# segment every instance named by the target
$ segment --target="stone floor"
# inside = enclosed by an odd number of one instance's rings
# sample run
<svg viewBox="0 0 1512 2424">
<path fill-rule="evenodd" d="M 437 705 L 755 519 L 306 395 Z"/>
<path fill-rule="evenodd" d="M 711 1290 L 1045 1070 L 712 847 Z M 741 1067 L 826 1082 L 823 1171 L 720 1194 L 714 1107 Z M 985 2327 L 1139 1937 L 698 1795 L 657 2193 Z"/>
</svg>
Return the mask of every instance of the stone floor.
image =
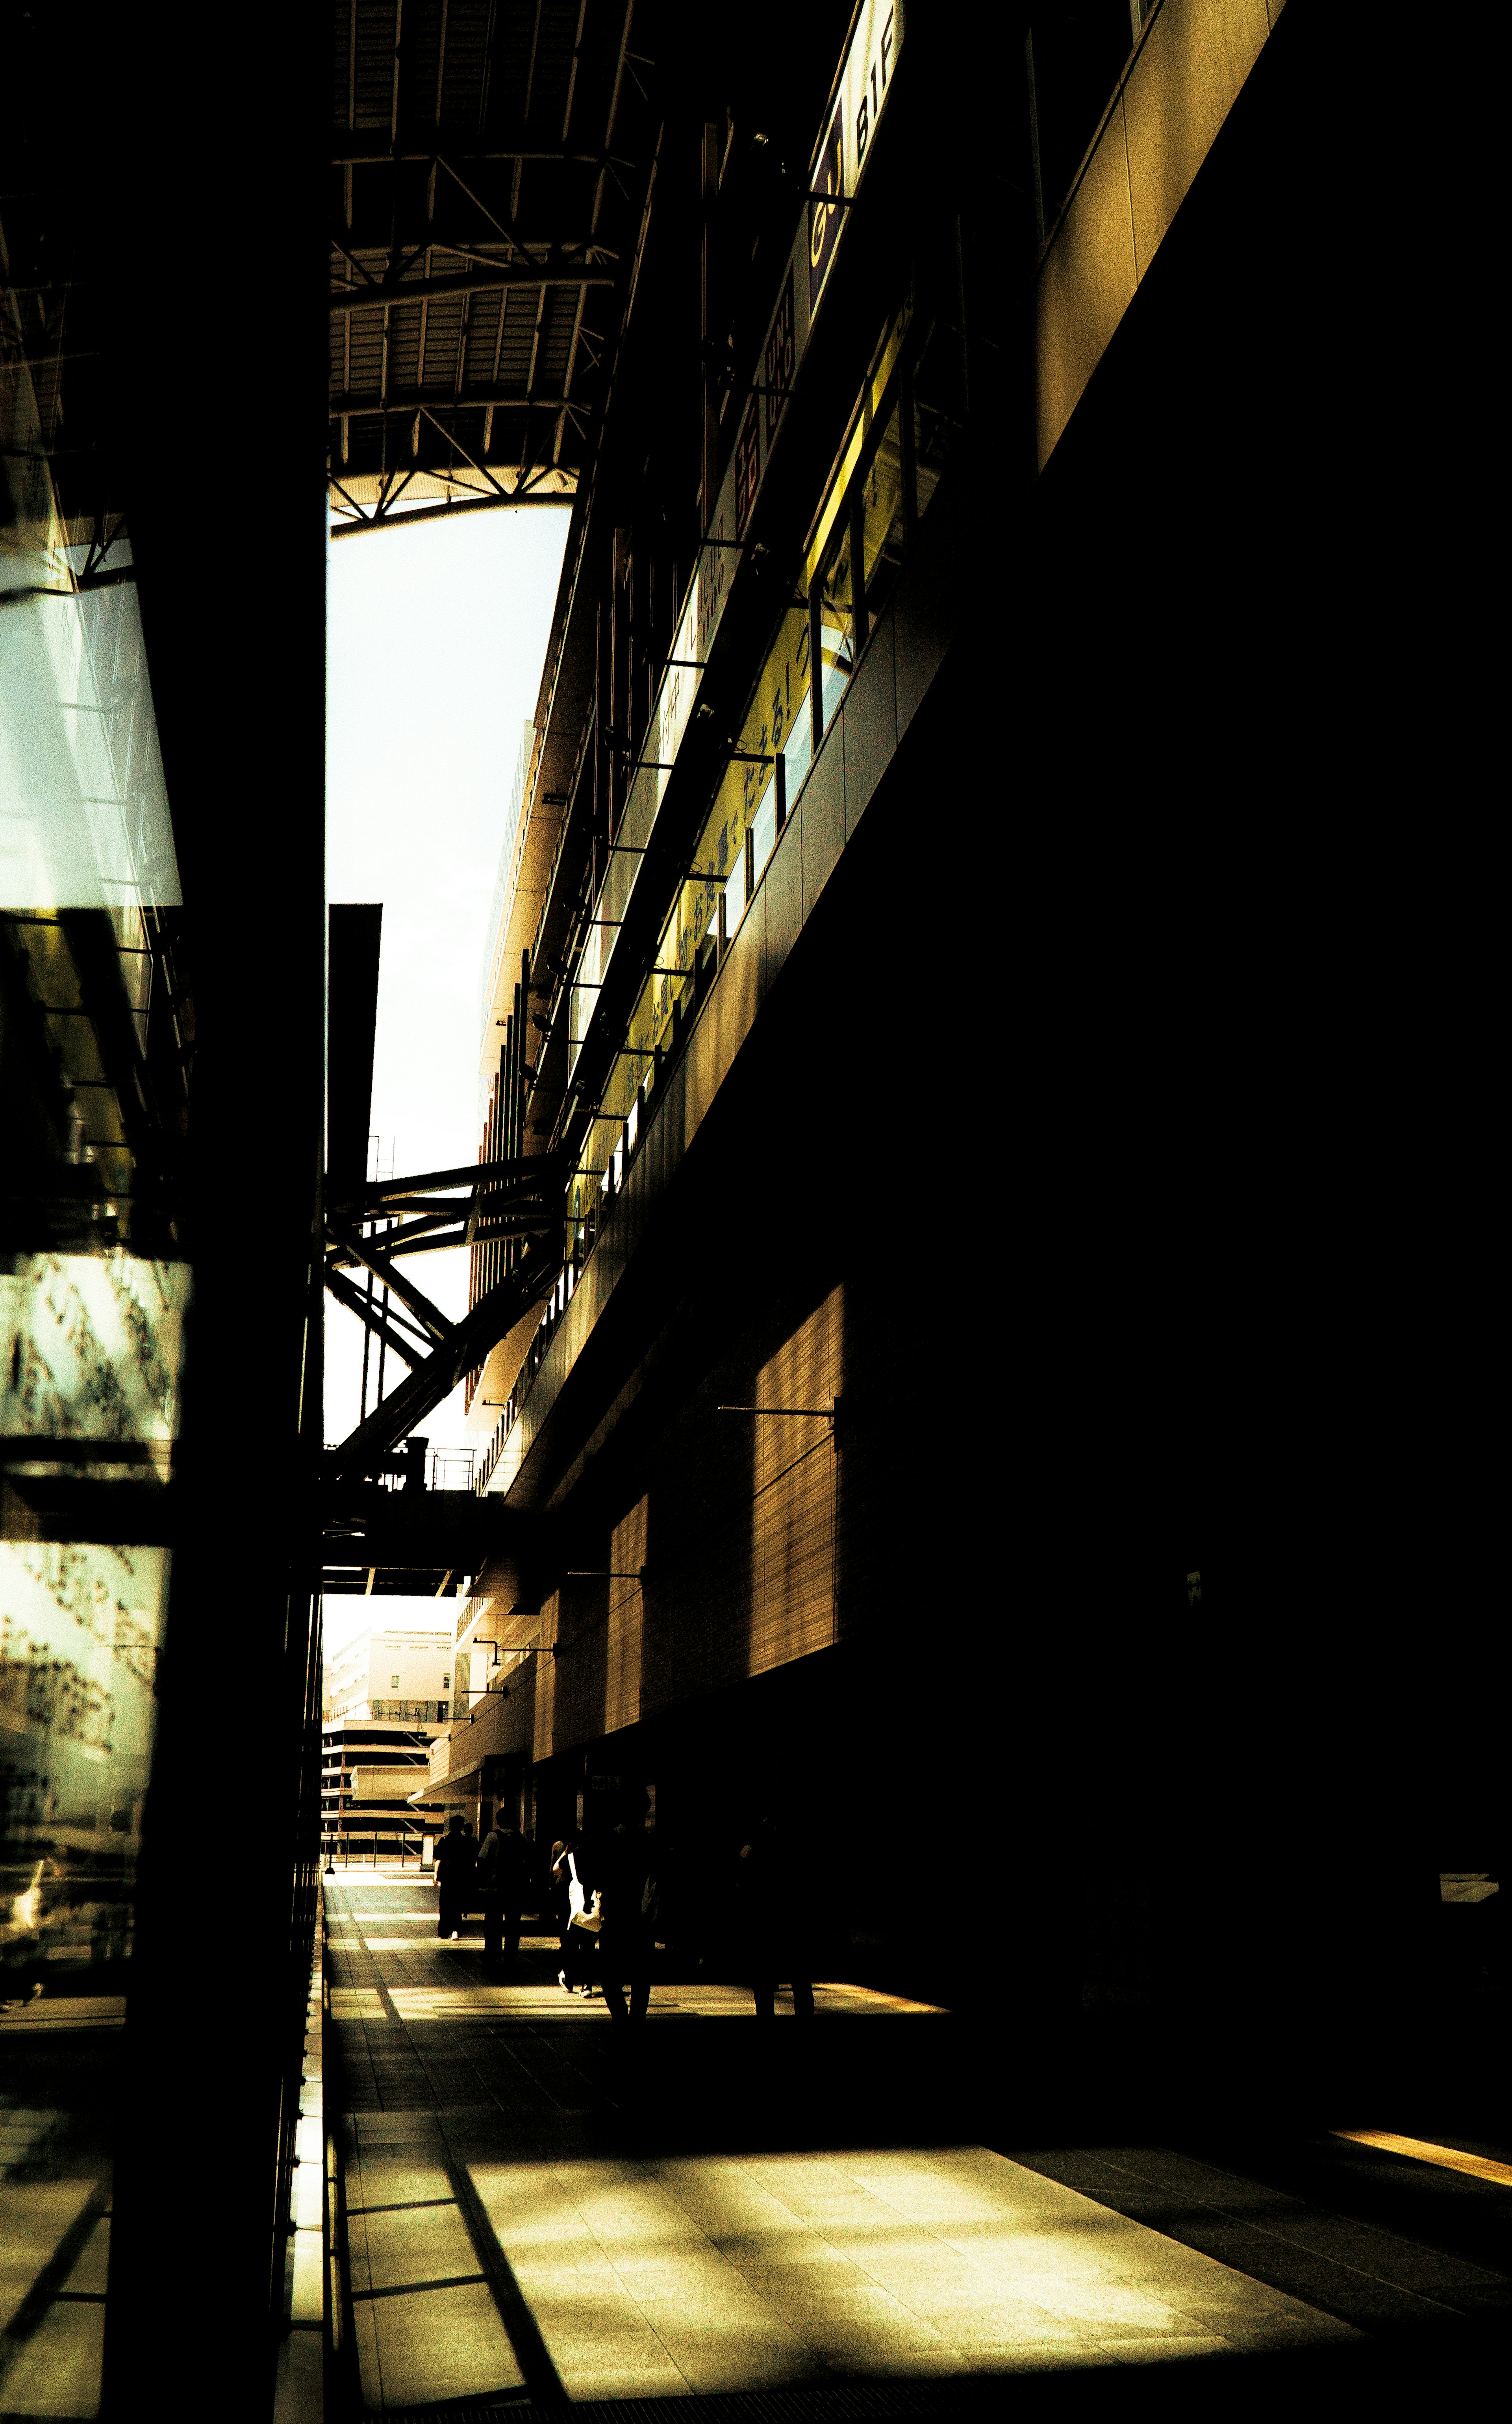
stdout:
<svg viewBox="0 0 1512 2424">
<path fill-rule="evenodd" d="M 526 1948 L 523 1979 L 501 1985 L 435 1935 L 434 1901 L 422 1883 L 326 1878 L 331 2035 L 338 2043 L 349 2309 L 363 2410 L 388 2414 L 497 2393 L 545 2404 L 883 2383 L 946 2384 L 1001 2375 L 1230 2359 L 1284 2348 L 1345 2347 L 1360 2337 L 1353 2324 L 1208 2255 L 1015 2157 L 939 2127 L 957 2043 L 949 2015 L 923 2003 L 832 1982 L 810 2032 L 789 2021 L 763 2033 L 744 1992 L 716 1981 L 669 1982 L 654 1990 L 650 2026 L 628 2055 L 598 2003 L 571 2002 L 551 1982 L 549 1947 Z"/>
</svg>

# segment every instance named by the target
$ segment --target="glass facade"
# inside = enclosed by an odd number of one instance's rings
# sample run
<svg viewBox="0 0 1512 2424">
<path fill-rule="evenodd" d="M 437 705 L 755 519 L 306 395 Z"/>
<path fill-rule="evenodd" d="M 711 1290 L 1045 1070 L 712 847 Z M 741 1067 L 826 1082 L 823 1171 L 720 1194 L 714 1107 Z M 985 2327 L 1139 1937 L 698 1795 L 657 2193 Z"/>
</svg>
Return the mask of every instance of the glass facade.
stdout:
<svg viewBox="0 0 1512 2424">
<path fill-rule="evenodd" d="M 169 1995 L 165 1844 L 178 1888 L 187 1865 L 184 1701 L 213 1661 L 195 1634 L 204 1593 L 207 1492 L 185 1475 L 185 1391 L 198 1380 L 197 1445 L 226 1360 L 204 1346 L 207 1173 L 195 1062 L 203 1060 L 208 937 L 223 968 L 234 958 L 238 921 L 216 916 L 207 877 L 206 807 L 235 828 L 223 776 L 186 822 L 197 748 L 181 741 L 171 809 L 152 675 L 183 668 L 179 569 L 172 554 L 145 627 L 126 505 L 142 494 L 123 408 L 120 328 L 76 189 L 59 190 L 35 123 L 6 113 L 10 176 L 0 202 L 0 2155 L 16 2323 L 0 2348 L 0 2409 L 92 2416 L 105 2392 L 107 2312 L 126 2349 L 141 2303 L 118 2290 L 120 2266 L 150 2241 L 162 2148 L 142 2147 Z M 313 1881 L 281 1881 L 284 1972 L 266 1978 L 273 2068 L 247 2087 L 262 2133 L 228 2197 L 252 2177 L 266 2216 L 267 2285 L 239 2275 L 228 2296 L 271 2310 L 284 2257 L 272 2214 L 291 2173 Z M 270 1607 L 265 1642 L 249 1642 L 242 1671 L 289 1671 L 288 1691 L 260 1700 L 297 1794 L 301 1690 L 309 1701 L 318 1652 L 296 1586 Z M 237 1096 L 236 1127 L 258 1126 L 235 1073 L 248 1065 L 235 1000 L 219 1024 L 221 1103 Z M 285 1060 L 285 1101 L 318 1117 L 318 1039 L 304 1076 Z M 199 906 L 186 907 L 180 856 L 194 831 Z M 195 2061 L 174 2047 L 175 2084 L 193 2110 Z M 217 1536 L 233 1521 L 230 1489 L 215 1512 Z M 251 1863 L 241 1890 L 244 1907 L 263 1890 Z M 292 1825 L 276 1794 L 269 1841 Z M 257 1399 L 259 1375 L 237 1375 L 244 1398 Z"/>
<path fill-rule="evenodd" d="M 194 1014 L 183 971 L 181 890 L 129 545 L 119 515 L 72 512 L 54 474 L 52 426 L 24 343 L 39 298 L 13 293 L 0 388 L 0 455 L 8 507 L 0 521 L 0 1122 L 6 1142 L 0 1212 L 0 1938 L 7 2049 L 17 2062 L 36 2029 L 120 2020 L 133 1947 L 136 1864 L 153 1747 L 156 1682 L 171 1564 L 168 1518 L 191 1277 L 183 1234 L 181 1173 L 193 1058 Z"/>
</svg>

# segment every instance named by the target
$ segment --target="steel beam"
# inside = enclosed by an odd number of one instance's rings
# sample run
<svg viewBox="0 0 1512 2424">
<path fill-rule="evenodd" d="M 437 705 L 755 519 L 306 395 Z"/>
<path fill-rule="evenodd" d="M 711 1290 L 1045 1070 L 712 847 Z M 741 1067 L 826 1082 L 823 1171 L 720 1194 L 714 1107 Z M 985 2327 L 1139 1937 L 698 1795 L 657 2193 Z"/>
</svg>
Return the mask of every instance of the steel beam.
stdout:
<svg viewBox="0 0 1512 2424">
<path fill-rule="evenodd" d="M 334 1298 L 360 1319 L 413 1369 L 425 1360 L 425 1348 L 406 1339 L 391 1323 L 385 1320 L 380 1307 L 338 1270 L 327 1266 L 324 1283 Z"/>
<path fill-rule="evenodd" d="M 432 142 L 421 148 L 406 147 L 402 137 L 398 147 L 390 141 L 387 128 L 335 129 L 329 137 L 331 166 L 430 165 L 438 160 L 475 165 L 491 162 L 534 161 L 582 165 L 597 170 L 610 163 L 610 155 L 591 150 L 542 145 L 539 136 L 514 129 L 515 140 L 498 132 L 485 149 L 459 149 L 449 142 L 443 156 Z M 627 170 L 635 164 L 616 157 L 612 164 Z"/>
<path fill-rule="evenodd" d="M 575 492 L 560 490 L 548 493 L 535 492 L 523 495 L 470 496 L 463 500 L 363 516 L 334 525 L 328 534 L 332 541 L 367 532 L 389 530 L 422 520 L 484 510 L 504 510 L 546 506 L 571 506 Z"/>
<path fill-rule="evenodd" d="M 468 1208 L 465 1204 L 454 1206 L 449 1212 L 419 1220 L 387 1235 L 381 1243 L 387 1258 L 445 1249 L 465 1244 L 538 1234 L 558 1224 L 563 1217 L 558 1206 L 479 1216 L 470 1236 L 467 1226 Z M 341 1247 L 329 1258 L 328 1268 L 353 1268 L 358 1258 Z"/>
<path fill-rule="evenodd" d="M 493 1197 L 507 1188 L 533 1194 L 565 1184 L 569 1165 L 561 1154 L 497 1159 L 366 1183 L 357 1198 L 345 1199 L 332 1207 L 339 1211 L 358 1210 L 370 1217 L 402 1207 L 411 1199 L 445 1189 L 485 1189 Z"/>
<path fill-rule="evenodd" d="M 404 1303 L 438 1346 L 446 1346 L 455 1334 L 454 1326 L 410 1280 L 395 1269 L 376 1241 L 363 1238 L 358 1231 L 328 1223 L 332 1239 L 349 1256 L 364 1266 Z"/>
<path fill-rule="evenodd" d="M 326 1468 L 338 1474 L 361 1474 L 396 1447 L 451 1392 L 554 1285 L 562 1268 L 560 1231 L 527 1256 L 521 1265 L 489 1290 L 456 1327 L 449 1343 L 438 1348 L 328 1456 Z"/>
<path fill-rule="evenodd" d="M 528 269 L 514 265 L 391 284 L 356 285 L 331 291 L 328 307 L 333 317 L 358 310 L 438 301 L 451 296 L 512 288 L 537 290 L 551 287 L 613 287 L 616 281 L 613 273 L 566 265 Z"/>
<path fill-rule="evenodd" d="M 329 407 L 330 417 L 411 416 L 419 410 L 439 415 L 457 409 L 490 408 L 497 410 L 526 408 L 558 411 L 565 408 L 570 399 L 557 396 L 530 395 L 517 389 L 489 386 L 459 391 L 394 391 L 389 394 L 332 392 Z"/>
</svg>

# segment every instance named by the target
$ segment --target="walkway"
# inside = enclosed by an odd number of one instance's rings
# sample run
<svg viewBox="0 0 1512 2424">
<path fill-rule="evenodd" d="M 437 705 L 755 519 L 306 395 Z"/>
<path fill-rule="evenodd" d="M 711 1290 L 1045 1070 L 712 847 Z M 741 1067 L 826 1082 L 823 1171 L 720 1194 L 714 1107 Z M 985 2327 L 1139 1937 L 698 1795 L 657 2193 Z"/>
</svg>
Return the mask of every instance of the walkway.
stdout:
<svg viewBox="0 0 1512 2424">
<path fill-rule="evenodd" d="M 432 1890 L 410 1872 L 326 1877 L 329 2001 L 345 2219 L 354 2404 L 388 2416 L 494 2395 L 523 2405 L 947 2382 L 1299 2351 L 1358 2350 L 1383 2313 L 1447 2312 L 1440 2293 L 1456 2262 L 1415 2246 L 1406 2266 L 1359 2226 L 1343 2254 L 1313 2211 L 1308 2298 L 1281 2277 L 1298 2254 L 1286 2197 L 1167 2150 L 993 2151 L 960 2126 L 974 2099 L 957 2021 L 928 2005 L 835 1983 L 821 1990 L 814 2031 L 757 2029 L 745 1993 L 719 1983 L 660 1985 L 631 2070 L 600 2004 L 569 2001 L 553 1983 L 555 1939 L 526 1938 L 523 1984 L 485 1982 L 479 1941 L 438 1943 Z M 1458 2261 L 1459 2310 L 1512 2311 L 1506 2279 Z M 1211 2251 L 1227 2230 L 1255 2273 Z M 1369 2292 L 1352 2316 L 1345 2275 Z"/>
</svg>

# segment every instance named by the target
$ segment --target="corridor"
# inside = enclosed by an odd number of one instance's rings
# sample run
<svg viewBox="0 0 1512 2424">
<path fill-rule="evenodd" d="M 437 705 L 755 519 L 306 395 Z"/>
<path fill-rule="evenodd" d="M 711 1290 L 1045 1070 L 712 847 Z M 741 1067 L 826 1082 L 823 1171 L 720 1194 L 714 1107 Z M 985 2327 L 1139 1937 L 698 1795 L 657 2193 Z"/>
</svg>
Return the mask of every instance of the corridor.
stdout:
<svg viewBox="0 0 1512 2424">
<path fill-rule="evenodd" d="M 484 1982 L 479 1939 L 438 1942 L 433 1889 L 412 1873 L 351 1871 L 326 1876 L 331 2091 L 344 2223 L 348 2379 L 364 2413 L 400 2416 L 450 2401 L 584 2402 L 868 2384 L 916 2384 L 1359 2345 L 1359 2328 L 1049 2176 L 1059 2158 L 990 2150 L 961 2128 L 973 2098 L 952 2016 L 927 2005 L 832 1984 L 820 1992 L 813 2034 L 780 2025 L 761 2039 L 744 1991 L 723 1984 L 658 1985 L 645 2035 L 629 2068 L 601 2003 L 569 2000 L 555 1984 L 554 1940 L 526 1936 L 518 1985 Z"/>
</svg>

